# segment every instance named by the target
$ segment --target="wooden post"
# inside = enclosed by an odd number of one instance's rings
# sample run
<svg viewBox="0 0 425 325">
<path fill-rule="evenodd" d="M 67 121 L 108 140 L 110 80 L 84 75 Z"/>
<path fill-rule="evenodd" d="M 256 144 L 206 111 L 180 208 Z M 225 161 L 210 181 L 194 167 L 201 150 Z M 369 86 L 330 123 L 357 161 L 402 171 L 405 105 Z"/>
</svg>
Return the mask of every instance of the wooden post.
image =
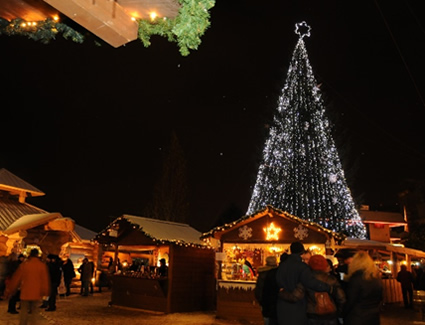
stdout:
<svg viewBox="0 0 425 325">
<path fill-rule="evenodd" d="M 113 265 L 114 273 L 116 273 L 118 264 L 118 252 L 119 254 L 118 247 L 118 243 L 115 244 L 114 258 Z"/>
<path fill-rule="evenodd" d="M 138 35 L 138 25 L 124 10 L 115 0 L 43 0 L 96 35 L 114 47 L 118 47 L 124 44 L 137 39 Z"/>
<path fill-rule="evenodd" d="M 407 270 L 411 272 L 412 271 L 411 266 L 411 256 L 407 254 L 405 255 Z"/>
<path fill-rule="evenodd" d="M 395 278 L 397 276 L 398 264 L 397 255 L 393 252 L 391 252 L 390 255 L 392 263 L 391 268 L 392 277 Z"/>
</svg>

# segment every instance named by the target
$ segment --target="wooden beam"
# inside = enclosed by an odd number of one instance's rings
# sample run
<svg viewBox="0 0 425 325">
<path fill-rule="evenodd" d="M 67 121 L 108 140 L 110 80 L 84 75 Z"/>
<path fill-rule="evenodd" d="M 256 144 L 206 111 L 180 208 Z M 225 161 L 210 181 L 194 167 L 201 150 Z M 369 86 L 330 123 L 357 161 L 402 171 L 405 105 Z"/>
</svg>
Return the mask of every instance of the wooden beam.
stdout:
<svg viewBox="0 0 425 325">
<path fill-rule="evenodd" d="M 118 47 L 124 44 L 137 39 L 138 35 L 138 25 L 115 0 L 43 0 L 73 20 L 114 47 Z"/>
</svg>

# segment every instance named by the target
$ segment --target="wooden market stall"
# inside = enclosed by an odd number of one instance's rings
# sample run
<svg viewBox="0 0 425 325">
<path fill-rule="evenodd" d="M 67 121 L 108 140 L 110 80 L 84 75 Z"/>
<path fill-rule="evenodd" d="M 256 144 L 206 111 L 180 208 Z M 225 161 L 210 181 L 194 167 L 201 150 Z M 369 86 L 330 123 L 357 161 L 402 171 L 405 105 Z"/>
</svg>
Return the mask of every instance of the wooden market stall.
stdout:
<svg viewBox="0 0 425 325">
<path fill-rule="evenodd" d="M 425 252 L 415 249 L 405 247 L 400 244 L 393 244 L 370 240 L 363 240 L 351 238 L 347 238 L 339 244 L 335 246 L 335 249 L 350 249 L 367 251 L 374 261 L 377 266 L 381 271 L 383 277 L 384 295 L 384 303 L 400 303 L 403 301 L 400 283 L 396 279 L 397 274 L 400 270 L 401 264 L 405 264 L 411 272 L 414 272 L 413 268 L 418 267 L 423 265 L 425 260 Z"/>
<path fill-rule="evenodd" d="M 248 260 L 255 269 L 265 264 L 267 256 L 275 255 L 279 259 L 280 255 L 288 250 L 291 243 L 295 241 L 302 241 L 306 249 L 318 254 L 326 255 L 334 252 L 333 247 L 345 238 L 344 236 L 333 232 L 314 223 L 308 222 L 283 211 L 268 206 L 252 215 L 245 216 L 230 224 L 214 228 L 208 232 L 203 234 L 202 238 L 208 241 L 217 248 L 216 258 L 219 262 L 217 302 L 216 313 L 219 318 L 231 319 L 258 323 L 262 322 L 261 310 L 254 296 L 256 278 L 242 271 L 244 260 Z"/>
<path fill-rule="evenodd" d="M 107 228 L 97 235 L 96 239 L 101 246 L 102 257 L 101 258 L 103 267 L 107 267 L 110 256 L 113 260 L 112 291 L 110 304 L 113 305 L 137 308 L 167 313 L 207 310 L 214 310 L 215 306 L 215 251 L 200 239 L 201 233 L 188 225 L 160 220 L 127 215 L 123 215 L 112 222 Z M 158 275 L 159 260 L 164 258 L 168 267 L 168 277 L 162 277 Z"/>
</svg>

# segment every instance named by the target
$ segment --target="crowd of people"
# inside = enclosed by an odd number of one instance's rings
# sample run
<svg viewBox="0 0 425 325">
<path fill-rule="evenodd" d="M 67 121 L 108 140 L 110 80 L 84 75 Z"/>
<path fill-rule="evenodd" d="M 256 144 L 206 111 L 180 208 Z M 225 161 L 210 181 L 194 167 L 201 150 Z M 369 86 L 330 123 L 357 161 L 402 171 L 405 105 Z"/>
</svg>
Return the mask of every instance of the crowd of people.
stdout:
<svg viewBox="0 0 425 325">
<path fill-rule="evenodd" d="M 8 299 L 8 308 L 7 312 L 11 314 L 20 314 L 20 325 L 26 325 L 33 317 L 33 322 L 37 321 L 38 313 L 31 313 L 36 308 L 44 308 L 45 311 L 52 312 L 56 310 L 56 300 L 58 295 L 67 296 L 71 295 L 71 284 L 76 275 L 73 262 L 68 256 L 62 259 L 57 255 L 53 254 L 49 254 L 42 259 L 41 252 L 37 249 L 32 249 L 26 258 L 24 254 L 16 254 L 12 253 L 4 259 L 0 266 L 1 271 L 0 284 L 0 299 Z M 81 265 L 77 270 L 80 274 L 81 284 L 81 288 L 80 295 L 87 296 L 93 292 L 93 285 L 92 280 L 95 270 L 94 263 L 84 258 Z"/>
<path fill-rule="evenodd" d="M 301 242 L 293 242 L 290 246 L 290 252 L 281 254 L 279 262 L 275 256 L 266 257 L 266 265 L 256 270 L 258 276 L 255 289 L 255 296 L 261 306 L 265 325 L 380 325 L 380 311 L 383 300 L 383 286 L 380 272 L 369 254 L 365 251 L 341 250 L 334 256 L 338 258 L 338 264 L 335 268 L 332 261 L 321 255 L 312 255 Z M 0 297 L 8 300 L 8 313 L 20 315 L 20 324 L 27 324 L 29 317 L 37 317 L 37 313 L 30 313 L 35 307 L 43 307 L 47 311 L 55 311 L 57 295 L 69 296 L 72 279 L 76 277 L 73 261 L 67 257 L 63 260 L 57 255 L 48 254 L 43 261 L 38 249 L 32 249 L 26 258 L 23 254 L 9 254 L 6 263 L 0 263 L 3 268 L 0 284 Z M 413 290 L 420 289 L 425 276 L 420 274 L 419 270 L 408 271 L 406 266 L 402 265 L 396 277 L 401 285 L 405 308 L 412 308 Z M 81 281 L 81 296 L 87 296 L 94 293 L 92 279 L 95 272 L 94 263 L 84 258 L 78 269 Z M 165 259 L 161 259 L 158 273 L 165 278 L 169 272 Z M 247 274 L 255 271 L 248 261 L 244 270 Z M 109 268 L 113 268 L 113 261 L 111 257 Z M 41 306 L 36 305 L 42 300 Z"/>
<path fill-rule="evenodd" d="M 286 253 L 282 254 L 278 263 L 275 257 L 271 256 L 266 259 L 266 265 L 258 269 L 258 276 L 255 291 L 255 296 L 261 306 L 265 325 L 359 325 L 380 325 L 380 312 L 383 301 L 383 286 L 380 272 L 367 252 L 361 251 L 343 250 L 336 255 L 340 263 L 334 268 L 332 261 L 321 255 L 313 255 L 304 249 L 302 242 L 295 242 L 290 245 L 290 254 Z"/>
</svg>

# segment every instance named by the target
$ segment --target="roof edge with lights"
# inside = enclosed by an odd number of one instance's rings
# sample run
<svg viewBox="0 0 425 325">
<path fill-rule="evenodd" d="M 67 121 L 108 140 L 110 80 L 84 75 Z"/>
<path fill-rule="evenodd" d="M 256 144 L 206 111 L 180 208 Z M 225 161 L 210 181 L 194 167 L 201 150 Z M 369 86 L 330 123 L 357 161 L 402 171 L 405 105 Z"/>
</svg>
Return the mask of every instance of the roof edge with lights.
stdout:
<svg viewBox="0 0 425 325">
<path fill-rule="evenodd" d="M 208 232 L 202 234 L 200 239 L 205 239 L 211 237 L 216 238 L 216 234 L 221 234 L 229 231 L 237 225 L 239 226 L 249 222 L 251 222 L 264 216 L 269 214 L 276 215 L 295 221 L 301 224 L 306 227 L 310 228 L 314 228 L 327 234 L 337 240 L 344 240 L 347 236 L 344 234 L 335 232 L 324 227 L 316 223 L 307 221 L 276 208 L 268 204 L 264 209 L 259 210 L 252 214 L 244 216 L 234 222 L 215 227 Z"/>
</svg>

